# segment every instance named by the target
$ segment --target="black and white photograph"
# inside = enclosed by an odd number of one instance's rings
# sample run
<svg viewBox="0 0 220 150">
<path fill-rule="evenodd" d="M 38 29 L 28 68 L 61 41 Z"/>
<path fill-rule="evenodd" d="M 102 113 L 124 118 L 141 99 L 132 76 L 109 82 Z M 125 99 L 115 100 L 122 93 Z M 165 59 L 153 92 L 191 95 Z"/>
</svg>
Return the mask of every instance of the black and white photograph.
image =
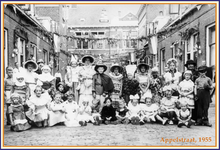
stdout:
<svg viewBox="0 0 220 150">
<path fill-rule="evenodd" d="M 219 2 L 194 2 L 174 1 L 170 2 L 128 1 L 104 1 L 96 2 L 70 1 L 66 2 L 20 1 L 13 2 L 7 1 L 1 1 L 1 41 L 2 45 L 1 58 L 2 87 L 1 116 L 1 149 L 16 148 L 61 148 L 65 149 L 90 148 L 132 148 L 141 149 L 158 148 L 162 149 L 173 148 L 205 148 L 214 149 L 219 147 L 218 132 L 218 84 L 218 44 Z"/>
</svg>

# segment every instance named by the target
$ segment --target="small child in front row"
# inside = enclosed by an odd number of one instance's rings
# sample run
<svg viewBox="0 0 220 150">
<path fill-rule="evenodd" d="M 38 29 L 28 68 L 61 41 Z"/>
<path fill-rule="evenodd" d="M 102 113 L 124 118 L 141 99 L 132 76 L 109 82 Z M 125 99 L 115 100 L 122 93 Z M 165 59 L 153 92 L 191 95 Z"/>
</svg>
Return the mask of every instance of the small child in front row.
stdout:
<svg viewBox="0 0 220 150">
<path fill-rule="evenodd" d="M 172 97 L 172 88 L 169 86 L 165 86 L 164 89 L 166 97 L 163 97 L 161 101 L 160 108 L 160 115 L 159 113 L 160 117 L 164 118 L 162 117 L 164 117 L 168 118 L 168 122 L 169 124 L 173 124 L 173 122 L 176 118 L 176 112 L 175 114 L 176 108 L 176 104 L 177 100 L 176 99 Z"/>
<path fill-rule="evenodd" d="M 77 116 L 80 125 L 82 126 L 86 126 L 88 122 L 90 122 L 94 123 L 94 120 L 92 114 L 92 109 L 90 105 L 89 107 L 89 101 L 85 99 L 84 99 L 81 106 L 80 105 L 79 111 L 78 118 Z"/>
<path fill-rule="evenodd" d="M 135 96 L 131 95 L 130 96 L 130 102 L 132 102 L 128 104 L 129 113 L 128 111 L 128 113 L 130 122 L 132 122 L 130 123 L 134 125 L 138 125 L 140 124 L 140 120 L 141 108 L 139 104 L 138 103 L 139 99 L 140 99 L 138 94 L 134 95 Z"/>
<path fill-rule="evenodd" d="M 190 128 L 191 124 L 191 114 L 188 108 L 188 104 L 186 102 L 182 102 L 181 104 L 181 108 L 177 113 L 177 117 L 178 121 L 179 121 L 177 126 L 180 127 L 184 126 L 184 125 L 188 128 Z"/>
<path fill-rule="evenodd" d="M 111 98 L 107 97 L 104 102 L 105 106 L 103 107 L 101 112 L 101 116 L 103 123 L 107 125 L 110 124 L 115 124 L 116 126 L 117 122 L 116 111 L 114 107 L 113 109 L 112 102 Z"/>
<path fill-rule="evenodd" d="M 119 102 L 119 107 L 116 111 L 116 115 L 118 122 L 119 123 L 124 124 L 128 124 L 129 122 L 128 116 L 128 112 L 129 110 L 127 108 L 124 100 L 123 100 Z"/>
<path fill-rule="evenodd" d="M 96 125 L 100 125 L 102 121 L 101 116 L 100 112 L 99 114 L 99 109 L 94 109 L 93 107 L 92 112 L 92 116 L 94 120 L 94 123 L 92 124 Z"/>
<path fill-rule="evenodd" d="M 75 102 L 75 97 L 73 93 L 70 93 L 67 97 L 67 101 L 64 102 L 64 106 L 65 114 L 66 121 L 63 123 L 68 127 L 75 127 L 80 126 L 80 125 L 77 119 L 78 115 L 79 107 L 76 101 Z"/>
<path fill-rule="evenodd" d="M 11 130 L 14 131 L 23 131 L 28 129 L 32 127 L 31 126 L 26 119 L 26 118 L 23 105 L 22 104 L 22 100 L 20 96 L 16 93 L 12 94 L 10 98 L 12 103 L 9 107 L 8 113 L 9 113 L 10 120 L 11 126 Z"/>
<path fill-rule="evenodd" d="M 53 126 L 59 123 L 64 123 L 66 121 L 65 114 L 66 116 L 65 111 L 65 109 L 63 101 L 61 98 L 61 94 L 58 92 L 56 92 L 55 95 L 54 99 L 49 105 L 49 117 L 48 124 L 49 126 Z"/>
<path fill-rule="evenodd" d="M 145 100 L 146 105 L 141 107 L 141 119 L 140 124 L 142 125 L 146 123 L 144 122 L 156 122 L 156 120 L 157 120 L 161 121 L 163 125 L 165 125 L 167 120 L 162 119 L 158 114 L 159 108 L 157 104 L 156 103 L 152 103 L 152 98 L 150 97 L 146 97 Z"/>
</svg>

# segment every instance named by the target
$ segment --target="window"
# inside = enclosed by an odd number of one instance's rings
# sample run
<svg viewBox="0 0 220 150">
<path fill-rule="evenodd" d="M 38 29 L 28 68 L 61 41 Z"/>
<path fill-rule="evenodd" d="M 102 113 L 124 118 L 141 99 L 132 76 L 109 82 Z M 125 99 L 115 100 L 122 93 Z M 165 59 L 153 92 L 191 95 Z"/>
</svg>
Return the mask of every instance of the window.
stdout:
<svg viewBox="0 0 220 150">
<path fill-rule="evenodd" d="M 197 61 L 197 50 L 196 46 L 199 36 L 198 38 L 198 34 L 195 34 L 193 35 L 186 41 L 185 46 L 187 47 L 185 47 L 186 49 L 185 62 L 190 59 L 195 61 L 196 63 Z"/>
<path fill-rule="evenodd" d="M 180 5 L 178 4 L 170 4 L 169 6 L 169 10 L 170 14 L 179 14 Z"/>
<path fill-rule="evenodd" d="M 161 56 L 160 60 L 161 64 L 161 73 L 165 72 L 164 71 L 165 65 L 166 64 L 165 61 L 165 48 L 162 48 L 160 51 L 160 56 Z"/>
<path fill-rule="evenodd" d="M 5 69 L 8 65 L 8 32 L 5 28 L 4 30 L 4 67 Z M 5 72 L 6 73 L 4 68 L 4 76 L 5 74 L 6 76 Z"/>
<path fill-rule="evenodd" d="M 37 46 L 35 44 L 31 43 L 30 46 L 30 56 L 31 58 L 35 58 L 36 61 L 37 59 Z"/>
<path fill-rule="evenodd" d="M 16 61 L 18 62 L 19 66 L 22 66 L 25 61 L 26 61 L 25 52 L 25 40 L 17 36 L 16 39 L 16 43 L 18 51 L 18 54 L 15 60 Z"/>
<path fill-rule="evenodd" d="M 45 64 L 48 64 L 48 54 L 47 50 L 44 49 L 43 52 L 43 57 Z"/>
</svg>

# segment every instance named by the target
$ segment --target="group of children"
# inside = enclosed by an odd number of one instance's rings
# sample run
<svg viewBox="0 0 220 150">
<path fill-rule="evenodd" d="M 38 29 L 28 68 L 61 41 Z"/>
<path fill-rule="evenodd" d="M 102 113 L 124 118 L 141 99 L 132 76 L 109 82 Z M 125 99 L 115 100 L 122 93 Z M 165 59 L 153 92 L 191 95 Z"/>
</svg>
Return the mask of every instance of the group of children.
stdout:
<svg viewBox="0 0 220 150">
<path fill-rule="evenodd" d="M 191 81 L 192 71 L 188 70 L 184 72 L 185 79 L 178 84 L 177 90 L 179 94 L 177 99 L 173 94 L 173 87 L 169 85 L 162 86 L 157 75 L 153 74 L 158 70 L 152 69 L 152 79 L 148 78 L 147 70 L 149 69 L 149 66 L 141 63 L 137 68 L 139 72 L 134 79 L 131 73 L 128 73 L 128 78 L 123 78 L 120 65 L 115 65 L 111 68 L 109 76 L 103 73 L 108 69 L 104 64 L 97 64 L 93 70 L 97 73 L 93 75 L 91 84 L 91 96 L 82 95 L 80 104 L 78 99 L 75 95 L 75 91 L 65 90 L 66 86 L 62 83 L 57 84 L 57 90 L 54 90 L 53 83 L 54 78 L 49 74 L 49 70 L 46 66 L 42 68 L 43 73 L 41 78 L 37 80 L 41 79 L 41 84 L 37 84 L 34 88 L 30 87 L 31 83 L 27 84 L 24 81 L 24 77 L 18 74 L 16 76 L 16 80 L 14 83 L 12 68 L 8 67 L 6 71 L 8 76 L 5 80 L 5 99 L 7 110 L 6 114 L 7 120 L 7 124 L 11 124 L 11 130 L 16 131 L 22 131 L 31 128 L 31 126 L 40 127 L 50 127 L 58 124 L 62 124 L 68 127 L 86 126 L 88 122 L 95 125 L 106 124 L 124 124 L 143 125 L 149 122 L 159 122 L 164 125 L 169 124 L 175 124 L 179 127 L 185 126 L 189 128 L 192 124 L 191 118 L 193 109 L 197 108 L 197 116 L 196 125 L 202 125 L 211 126 L 208 120 L 208 111 L 210 100 L 210 96 L 209 89 L 212 88 L 212 84 L 211 79 L 205 76 L 206 71 L 206 67 L 204 66 L 198 68 L 200 75 L 195 81 L 195 84 Z M 30 69 L 29 75 L 31 75 L 31 70 L 27 64 L 26 70 Z M 92 102 L 88 97 L 93 97 Z"/>
</svg>

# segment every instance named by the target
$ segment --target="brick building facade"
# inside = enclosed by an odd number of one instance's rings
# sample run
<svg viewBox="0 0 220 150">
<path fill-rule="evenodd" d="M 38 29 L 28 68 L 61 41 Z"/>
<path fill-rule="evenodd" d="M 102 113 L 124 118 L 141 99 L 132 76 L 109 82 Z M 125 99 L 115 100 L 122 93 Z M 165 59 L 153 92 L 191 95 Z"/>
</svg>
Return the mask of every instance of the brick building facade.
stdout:
<svg viewBox="0 0 220 150">
<path fill-rule="evenodd" d="M 16 61 L 21 67 L 23 63 L 24 62 L 29 59 L 34 58 L 35 60 L 42 59 L 48 64 L 50 60 L 50 59 L 49 55 L 54 53 L 53 44 L 53 42 L 50 35 L 45 32 L 46 30 L 38 21 L 32 18 L 24 12 L 21 8 L 16 5 L 12 4 L 8 5 L 7 4 L 5 8 L 4 9 L 4 68 L 8 66 L 10 66 L 14 67 Z"/>
<path fill-rule="evenodd" d="M 178 61 L 178 70 L 182 72 L 182 71 L 186 70 L 185 69 L 184 65 L 189 58 L 197 62 L 197 66 L 200 66 L 201 64 L 205 64 L 209 67 L 215 66 L 215 42 L 216 44 L 215 35 L 215 19 L 216 11 L 215 4 L 197 4 L 193 5 L 167 26 L 163 30 L 165 34 L 159 35 L 158 46 L 158 58 L 160 66 L 160 72 L 163 73 L 166 65 L 166 61 L 170 58 L 176 58 Z"/>
</svg>

